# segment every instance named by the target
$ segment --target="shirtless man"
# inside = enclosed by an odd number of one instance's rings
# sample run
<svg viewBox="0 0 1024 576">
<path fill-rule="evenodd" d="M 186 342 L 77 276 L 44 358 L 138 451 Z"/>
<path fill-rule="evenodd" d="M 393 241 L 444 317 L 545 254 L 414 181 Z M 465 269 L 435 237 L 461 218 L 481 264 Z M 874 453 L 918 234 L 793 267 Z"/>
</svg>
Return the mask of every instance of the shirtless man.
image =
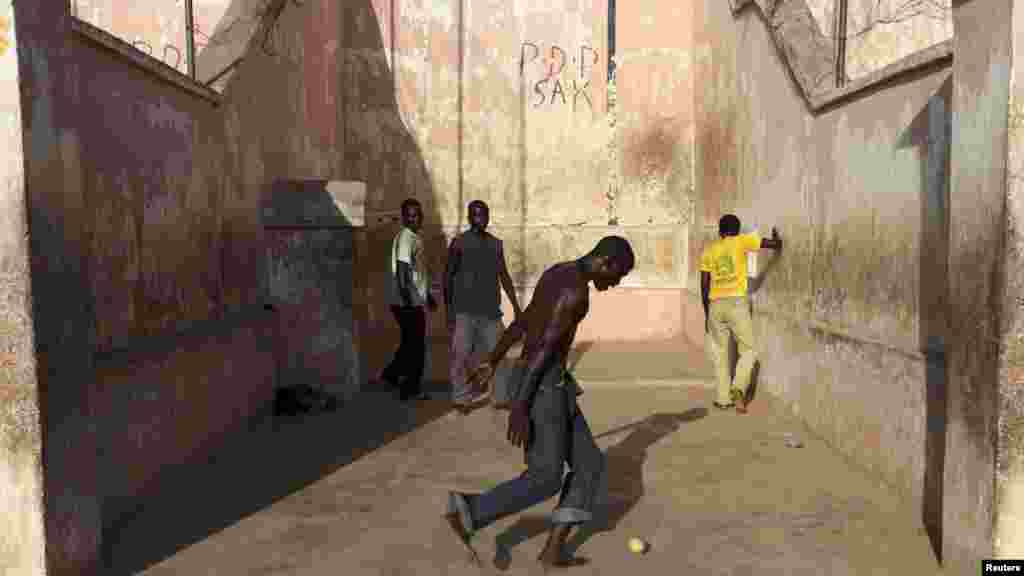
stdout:
<svg viewBox="0 0 1024 576">
<path fill-rule="evenodd" d="M 526 449 L 527 470 L 520 476 L 481 494 L 450 493 L 447 518 L 452 528 L 467 547 L 474 532 L 505 516 L 520 512 L 561 492 L 559 503 L 551 515 L 552 529 L 539 559 L 545 567 L 573 565 L 573 560 L 565 557 L 563 549 L 571 528 L 591 519 L 600 479 L 605 467 L 605 459 L 576 403 L 576 397 L 582 392 L 566 372 L 566 360 L 579 324 L 589 311 L 589 283 L 601 292 L 615 286 L 633 269 L 635 258 L 628 241 L 619 236 L 609 236 L 600 240 L 592 251 L 578 260 L 557 264 L 544 272 L 525 311 L 506 330 L 488 359 L 471 374 L 469 381 L 475 392 L 481 391 L 512 345 L 525 336 L 522 381 L 516 398 L 511 402 L 507 438 L 514 445 Z M 571 469 L 563 478 L 565 464 Z"/>
</svg>

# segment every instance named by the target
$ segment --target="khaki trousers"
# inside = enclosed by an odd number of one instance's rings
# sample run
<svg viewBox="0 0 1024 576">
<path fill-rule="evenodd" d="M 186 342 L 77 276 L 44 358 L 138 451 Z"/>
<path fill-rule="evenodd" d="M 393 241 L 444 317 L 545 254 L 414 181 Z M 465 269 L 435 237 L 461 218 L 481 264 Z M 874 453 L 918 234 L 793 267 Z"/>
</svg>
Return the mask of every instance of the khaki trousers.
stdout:
<svg viewBox="0 0 1024 576">
<path fill-rule="evenodd" d="M 716 348 L 711 354 L 715 365 L 717 376 L 717 403 L 728 404 L 734 401 L 735 394 L 745 398 L 749 387 L 754 366 L 757 359 L 754 348 L 753 329 L 748 300 L 744 297 L 730 297 L 711 301 L 709 312 L 709 330 Z M 737 342 L 738 359 L 734 379 L 730 381 L 729 350 L 730 334 Z"/>
</svg>

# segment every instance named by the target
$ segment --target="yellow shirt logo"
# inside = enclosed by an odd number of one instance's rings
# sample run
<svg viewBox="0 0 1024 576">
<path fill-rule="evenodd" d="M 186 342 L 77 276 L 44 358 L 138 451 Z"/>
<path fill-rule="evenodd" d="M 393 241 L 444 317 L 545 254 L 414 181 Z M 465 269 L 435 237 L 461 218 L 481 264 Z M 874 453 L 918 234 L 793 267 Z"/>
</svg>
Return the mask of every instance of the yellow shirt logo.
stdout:
<svg viewBox="0 0 1024 576">
<path fill-rule="evenodd" d="M 746 296 L 748 288 L 747 267 L 747 254 L 760 248 L 761 241 L 760 234 L 753 233 L 721 238 L 706 248 L 702 254 L 700 262 L 700 272 L 708 272 L 711 276 L 711 286 L 709 296 L 711 300 L 729 297 L 737 297 Z"/>
</svg>

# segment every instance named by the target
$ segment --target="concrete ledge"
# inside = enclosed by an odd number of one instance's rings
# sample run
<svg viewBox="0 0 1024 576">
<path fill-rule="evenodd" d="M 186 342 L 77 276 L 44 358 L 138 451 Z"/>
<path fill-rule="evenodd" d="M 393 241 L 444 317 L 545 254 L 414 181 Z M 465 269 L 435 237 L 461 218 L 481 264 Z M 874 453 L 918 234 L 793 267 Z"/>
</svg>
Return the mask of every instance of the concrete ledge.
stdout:
<svg viewBox="0 0 1024 576">
<path fill-rule="evenodd" d="M 298 228 L 347 228 L 364 226 L 366 222 L 365 204 L 367 190 L 366 183 L 357 181 L 340 181 L 316 179 L 304 180 L 275 180 L 268 195 L 263 198 L 262 223 L 265 227 Z"/>
<path fill-rule="evenodd" d="M 818 113 L 827 111 L 837 106 L 867 94 L 873 90 L 921 73 L 928 73 L 937 68 L 951 67 L 953 57 L 953 40 L 951 39 L 907 56 L 889 65 L 857 79 L 844 86 L 810 98 L 810 106 L 813 112 Z"/>
<path fill-rule="evenodd" d="M 904 57 L 885 67 L 857 79 L 841 87 L 835 87 L 835 60 L 833 42 L 825 40 L 804 0 L 729 0 L 734 16 L 742 13 L 747 7 L 755 7 L 759 16 L 768 28 L 776 46 L 810 111 L 817 115 L 905 77 L 928 72 L 937 67 L 947 67 L 952 65 L 954 43 L 952 38 Z M 831 87 L 821 87 L 826 78 L 834 82 Z"/>
<path fill-rule="evenodd" d="M 160 60 L 145 53 L 117 37 L 89 23 L 75 17 L 70 17 L 72 30 L 81 38 L 94 46 L 111 51 L 119 55 L 127 62 L 157 76 L 167 82 L 217 106 L 223 102 L 222 96 L 215 91 L 173 68 Z"/>
</svg>

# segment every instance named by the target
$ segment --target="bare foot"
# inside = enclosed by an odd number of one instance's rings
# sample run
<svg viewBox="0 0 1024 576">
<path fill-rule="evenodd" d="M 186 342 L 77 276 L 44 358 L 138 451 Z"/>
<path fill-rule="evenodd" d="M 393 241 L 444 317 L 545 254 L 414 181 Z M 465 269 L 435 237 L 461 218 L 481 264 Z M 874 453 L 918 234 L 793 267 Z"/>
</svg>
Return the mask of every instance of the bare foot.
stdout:
<svg viewBox="0 0 1024 576">
<path fill-rule="evenodd" d="M 545 571 L 553 569 L 564 568 L 581 565 L 586 563 L 585 559 L 568 556 L 564 553 L 565 543 L 571 529 L 569 525 L 561 525 L 553 528 L 550 534 L 547 542 L 538 559 Z"/>
</svg>

